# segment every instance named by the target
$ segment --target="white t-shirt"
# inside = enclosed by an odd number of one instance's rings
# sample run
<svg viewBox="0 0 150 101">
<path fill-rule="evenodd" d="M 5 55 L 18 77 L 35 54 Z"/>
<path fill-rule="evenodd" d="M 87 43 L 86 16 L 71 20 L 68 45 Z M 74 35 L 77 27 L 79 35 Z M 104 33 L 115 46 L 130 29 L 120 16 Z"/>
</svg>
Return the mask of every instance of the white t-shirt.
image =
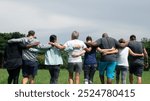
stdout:
<svg viewBox="0 0 150 101">
<path fill-rule="evenodd" d="M 117 60 L 118 61 L 118 65 L 121 66 L 127 66 L 128 67 L 129 66 L 128 59 L 129 51 L 129 47 L 126 47 L 122 49 L 119 49 L 119 52 Z"/>
<path fill-rule="evenodd" d="M 69 57 L 68 58 L 68 63 L 77 62 L 82 62 L 82 60 L 81 56 L 77 57 L 72 57 L 72 54 L 76 53 L 77 51 L 77 53 L 81 52 L 85 47 L 86 49 L 86 46 L 84 42 L 80 40 L 76 39 L 68 41 L 63 45 L 66 47 L 74 47 L 76 45 L 80 45 L 81 48 L 76 48 L 75 50 L 75 48 L 71 51 L 68 52 Z"/>
</svg>

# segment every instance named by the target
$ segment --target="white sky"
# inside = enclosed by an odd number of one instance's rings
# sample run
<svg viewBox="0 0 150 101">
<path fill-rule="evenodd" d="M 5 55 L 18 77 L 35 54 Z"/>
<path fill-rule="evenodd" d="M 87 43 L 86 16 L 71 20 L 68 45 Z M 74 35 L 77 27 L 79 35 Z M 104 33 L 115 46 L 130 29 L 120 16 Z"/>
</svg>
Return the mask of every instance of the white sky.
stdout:
<svg viewBox="0 0 150 101">
<path fill-rule="evenodd" d="M 139 40 L 144 37 L 150 38 L 150 12 L 149 14 L 150 6 L 150 0 L 0 0 L 0 32 L 13 32 L 18 31 L 22 33 L 27 33 L 30 29 L 35 30 L 37 36 L 39 40 L 43 43 L 47 43 L 51 34 L 57 34 L 59 43 L 63 43 L 68 40 L 69 40 L 71 35 L 72 31 L 76 30 L 80 32 L 80 37 L 84 42 L 87 35 L 92 36 L 94 40 L 100 38 L 102 33 L 107 32 L 109 36 L 113 37 L 117 39 L 122 38 L 128 39 L 131 34 L 135 34 Z"/>
</svg>

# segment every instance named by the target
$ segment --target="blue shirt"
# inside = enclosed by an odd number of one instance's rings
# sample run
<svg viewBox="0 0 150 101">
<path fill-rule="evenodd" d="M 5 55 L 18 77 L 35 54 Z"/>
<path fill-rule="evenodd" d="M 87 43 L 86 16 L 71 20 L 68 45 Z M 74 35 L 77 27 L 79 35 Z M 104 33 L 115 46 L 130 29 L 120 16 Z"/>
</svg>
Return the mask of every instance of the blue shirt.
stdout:
<svg viewBox="0 0 150 101">
<path fill-rule="evenodd" d="M 96 55 L 96 47 L 92 47 L 92 50 L 90 52 L 86 52 L 84 58 L 84 64 L 87 65 L 93 64 L 97 64 Z M 87 47 L 89 47 L 88 45 Z"/>
<path fill-rule="evenodd" d="M 46 50 L 45 57 L 45 65 L 62 65 L 63 63 L 63 62 L 60 49 L 57 48 L 50 45 L 39 45 L 38 47 Z"/>
</svg>

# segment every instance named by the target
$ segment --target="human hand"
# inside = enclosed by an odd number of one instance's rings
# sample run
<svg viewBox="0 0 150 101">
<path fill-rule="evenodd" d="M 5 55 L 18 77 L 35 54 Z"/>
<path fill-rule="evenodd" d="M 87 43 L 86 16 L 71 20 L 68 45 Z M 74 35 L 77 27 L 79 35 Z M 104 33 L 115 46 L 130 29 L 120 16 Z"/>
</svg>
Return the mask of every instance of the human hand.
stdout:
<svg viewBox="0 0 150 101">
<path fill-rule="evenodd" d="M 144 67 L 147 68 L 149 67 L 149 63 L 147 61 L 145 64 L 144 62 Z"/>
<path fill-rule="evenodd" d="M 36 46 L 40 44 L 40 42 L 36 42 L 32 44 L 32 46 Z"/>
<path fill-rule="evenodd" d="M 50 42 L 47 44 L 54 46 L 55 44 L 56 43 Z"/>
<path fill-rule="evenodd" d="M 78 44 L 75 44 L 73 47 L 78 49 L 82 47 Z"/>
<path fill-rule="evenodd" d="M 80 56 L 80 55 L 76 53 L 72 53 L 72 57 L 75 57 L 73 58 Z"/>
</svg>

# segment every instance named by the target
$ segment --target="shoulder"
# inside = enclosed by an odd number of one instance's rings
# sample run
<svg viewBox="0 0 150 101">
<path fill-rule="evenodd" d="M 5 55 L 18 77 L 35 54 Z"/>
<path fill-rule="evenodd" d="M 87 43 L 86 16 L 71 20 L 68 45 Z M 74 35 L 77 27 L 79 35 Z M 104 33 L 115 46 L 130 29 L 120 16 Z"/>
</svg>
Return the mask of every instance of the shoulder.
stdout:
<svg viewBox="0 0 150 101">
<path fill-rule="evenodd" d="M 67 41 L 63 44 L 67 44 L 71 43 L 71 40 Z"/>
<path fill-rule="evenodd" d="M 80 40 L 77 40 L 78 42 L 86 44 L 83 42 L 85 41 Z"/>
<path fill-rule="evenodd" d="M 123 48 L 126 50 L 130 50 L 130 48 L 128 47 Z"/>
</svg>

